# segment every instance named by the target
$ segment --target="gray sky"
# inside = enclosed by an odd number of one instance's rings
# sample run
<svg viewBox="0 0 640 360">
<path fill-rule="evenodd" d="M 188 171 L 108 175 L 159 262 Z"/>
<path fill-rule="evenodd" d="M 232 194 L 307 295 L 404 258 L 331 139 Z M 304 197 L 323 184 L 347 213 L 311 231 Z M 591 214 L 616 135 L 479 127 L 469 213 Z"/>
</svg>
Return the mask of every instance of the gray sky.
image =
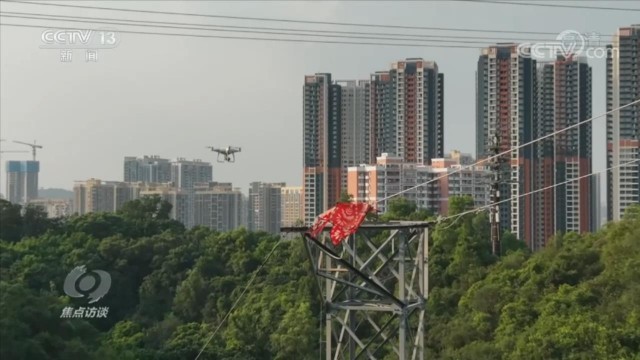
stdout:
<svg viewBox="0 0 640 360">
<path fill-rule="evenodd" d="M 165 157 L 199 158 L 214 163 L 214 181 L 229 181 L 245 190 L 251 181 L 284 181 L 292 185 L 301 185 L 302 157 L 302 87 L 304 74 L 331 72 L 335 79 L 366 79 L 371 72 L 387 69 L 392 61 L 408 57 L 420 57 L 437 62 L 445 77 L 445 150 L 474 151 L 475 72 L 479 49 L 372 46 L 276 42 L 122 34 L 117 49 L 99 50 L 97 63 L 85 62 L 83 50 L 75 50 L 72 63 L 61 63 L 59 50 L 40 49 L 42 29 L 1 26 L 0 31 L 0 136 L 5 139 L 29 141 L 36 140 L 45 147 L 37 154 L 41 163 L 40 186 L 72 189 L 73 181 L 94 177 L 106 180 L 121 180 L 123 156 L 155 154 Z M 568 29 L 612 35 L 618 27 L 638 22 L 638 12 L 603 11 L 439 1 L 381 2 L 270 2 L 74 1 L 69 4 L 241 16 L 439 27 L 558 32 Z M 1 3 L 1 10 L 85 16 L 199 23 L 302 28 L 310 25 L 124 13 Z M 605 59 L 589 59 L 593 69 L 593 115 L 605 112 Z M 594 120 L 594 167 L 597 172 L 605 168 L 605 118 Z M 234 164 L 218 164 L 207 145 L 243 147 Z M 315 25 L 317 29 L 426 34 L 444 34 L 431 31 L 354 28 Z M 640 7 L 634 2 L 585 1 L 571 3 L 588 6 Z M 65 28 L 61 22 L 2 18 L 3 23 L 52 24 L 51 28 Z M 2 150 L 30 150 L 19 145 L 3 142 Z M 2 160 L 31 158 L 26 154 L 3 154 Z M 116 28 L 159 32 L 163 30 L 111 26 Z M 67 23 L 67 27 L 99 28 L 89 25 Z M 5 190 L 3 163 L 1 191 Z M 227 34 L 231 36 L 253 36 L 249 34 Z M 455 33 L 474 36 L 487 34 Z M 170 32 L 188 32 L 184 30 L 166 30 Z M 513 34 L 495 35 L 517 37 Z"/>
</svg>

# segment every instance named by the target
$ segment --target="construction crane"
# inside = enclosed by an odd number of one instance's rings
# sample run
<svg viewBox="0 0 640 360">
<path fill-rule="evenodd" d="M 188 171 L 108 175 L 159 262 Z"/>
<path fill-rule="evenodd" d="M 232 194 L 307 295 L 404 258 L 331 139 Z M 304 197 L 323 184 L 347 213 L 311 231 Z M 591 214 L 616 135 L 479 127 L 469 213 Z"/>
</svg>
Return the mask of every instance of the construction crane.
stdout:
<svg viewBox="0 0 640 360">
<path fill-rule="evenodd" d="M 44 147 L 40 145 L 37 145 L 35 139 L 33 143 L 22 142 L 20 141 L 12 141 L 15 143 L 24 145 L 29 146 L 32 148 L 33 161 L 37 160 L 36 159 L 36 151 L 39 147 L 41 149 Z"/>
<path fill-rule="evenodd" d="M 0 154 L 7 153 L 28 153 L 28 151 L 16 150 L 0 150 Z M 5 141 L 7 141 L 4 139 L 0 139 L 0 142 Z"/>
<path fill-rule="evenodd" d="M 0 150 L 0 157 L 1 159 L 1 154 L 8 153 L 27 153 L 30 151 L 13 150 Z"/>
</svg>

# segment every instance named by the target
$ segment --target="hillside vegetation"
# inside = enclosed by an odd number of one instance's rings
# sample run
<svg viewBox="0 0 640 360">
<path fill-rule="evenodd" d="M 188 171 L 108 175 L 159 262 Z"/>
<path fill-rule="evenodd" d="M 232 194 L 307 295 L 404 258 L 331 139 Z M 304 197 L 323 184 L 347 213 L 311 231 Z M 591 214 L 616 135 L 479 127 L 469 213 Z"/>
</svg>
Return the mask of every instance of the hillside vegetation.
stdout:
<svg viewBox="0 0 640 360">
<path fill-rule="evenodd" d="M 118 214 L 96 214 L 49 221 L 37 208 L 22 209 L 5 201 L 0 201 L 0 359 L 59 359 L 194 359 L 280 237 L 241 229 L 224 234 L 203 228 L 187 229 L 169 218 L 170 205 L 152 197 L 130 202 Z M 545 250 L 531 255 L 513 236 L 505 234 L 503 256 L 499 259 L 491 255 L 486 214 L 467 215 L 454 223 L 442 223 L 432 234 L 430 249 L 430 294 L 428 302 L 427 339 L 428 359 L 640 359 L 640 206 L 628 210 L 624 221 L 610 224 L 596 234 L 558 234 Z M 200 359 L 318 359 L 320 347 L 320 301 L 301 239 L 283 240 L 257 277 L 256 281 L 204 351 Z M 62 291 L 66 275 L 80 264 L 90 269 L 109 272 L 112 282 L 109 292 L 95 304 L 87 304 L 87 298 L 71 298 Z M 60 318 L 64 308 L 94 307 L 108 307 L 108 315 L 98 318 Z M 399 202 L 386 218 L 417 218 L 429 216 Z M 452 202 L 453 213 L 468 206 L 464 198 Z M 390 355 L 378 353 L 379 359 Z"/>
</svg>

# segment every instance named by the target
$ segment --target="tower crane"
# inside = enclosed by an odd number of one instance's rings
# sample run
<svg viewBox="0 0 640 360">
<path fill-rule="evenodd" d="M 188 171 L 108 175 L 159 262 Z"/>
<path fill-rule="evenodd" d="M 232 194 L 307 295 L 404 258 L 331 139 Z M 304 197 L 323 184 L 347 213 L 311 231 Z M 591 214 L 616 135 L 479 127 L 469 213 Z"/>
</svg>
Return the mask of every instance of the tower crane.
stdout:
<svg viewBox="0 0 640 360">
<path fill-rule="evenodd" d="M 33 161 L 37 160 L 36 159 L 36 151 L 39 147 L 41 149 L 44 147 L 41 145 L 37 145 L 35 139 L 33 143 L 22 142 L 20 141 L 12 141 L 15 143 L 24 145 L 29 146 L 32 148 Z"/>
<path fill-rule="evenodd" d="M 7 153 L 28 153 L 28 151 L 16 150 L 1 150 L 0 148 L 0 154 Z M 7 141 L 4 139 L 0 139 L 0 142 Z"/>
<path fill-rule="evenodd" d="M 0 149 L 0 154 L 5 153 L 28 153 L 28 151 L 16 150 L 1 150 L 1 147 Z M 4 139 L 0 139 L 0 142 L 7 141 Z"/>
<path fill-rule="evenodd" d="M 0 150 L 0 157 L 1 159 L 1 154 L 8 153 L 28 153 L 28 151 L 12 150 Z"/>
</svg>

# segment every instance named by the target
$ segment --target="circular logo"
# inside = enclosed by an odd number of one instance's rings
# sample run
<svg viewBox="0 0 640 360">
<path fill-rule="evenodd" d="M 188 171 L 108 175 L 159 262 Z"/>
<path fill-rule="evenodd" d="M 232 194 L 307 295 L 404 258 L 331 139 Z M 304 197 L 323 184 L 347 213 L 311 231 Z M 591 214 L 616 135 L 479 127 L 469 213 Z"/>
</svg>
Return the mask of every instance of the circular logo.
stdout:
<svg viewBox="0 0 640 360">
<path fill-rule="evenodd" d="M 89 303 L 94 303 L 106 295 L 110 288 L 111 284 L 111 278 L 109 274 L 102 270 L 95 270 L 87 272 L 85 265 L 74 267 L 74 269 L 66 276 L 63 288 L 65 293 L 69 296 L 74 298 L 87 297 Z"/>
<path fill-rule="evenodd" d="M 573 30 L 565 30 L 558 35 L 556 39 L 560 44 L 560 50 L 565 57 L 568 57 L 573 54 L 578 55 L 584 50 L 586 45 L 586 41 L 584 37 L 580 32 Z"/>
</svg>

